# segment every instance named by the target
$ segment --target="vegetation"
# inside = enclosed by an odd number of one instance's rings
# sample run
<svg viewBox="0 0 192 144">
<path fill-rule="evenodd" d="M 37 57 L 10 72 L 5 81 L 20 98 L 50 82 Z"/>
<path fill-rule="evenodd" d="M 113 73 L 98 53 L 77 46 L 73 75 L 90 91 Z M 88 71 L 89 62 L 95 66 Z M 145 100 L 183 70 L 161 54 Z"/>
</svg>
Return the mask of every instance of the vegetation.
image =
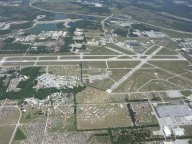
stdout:
<svg viewBox="0 0 192 144">
<path fill-rule="evenodd" d="M 35 80 L 37 76 L 41 74 L 40 69 L 40 67 L 30 67 L 22 69 L 19 73 L 22 75 L 28 76 L 29 79 L 25 81 L 21 81 L 18 86 L 18 88 L 21 88 L 21 90 L 17 92 L 6 92 L 7 86 L 4 85 L 3 80 L 6 78 L 0 78 L 0 99 L 4 99 L 6 98 L 14 100 L 21 99 L 29 97 L 33 97 L 33 96 L 40 99 L 44 99 L 45 98 L 52 93 L 58 92 L 62 91 L 60 92 L 71 94 L 76 94 L 81 91 L 85 89 L 85 86 L 80 86 L 72 88 L 61 88 L 63 89 L 50 88 L 40 89 L 36 91 L 33 87 L 36 85 L 36 80 Z"/>
<path fill-rule="evenodd" d="M 2 47 L 1 48 L 1 53 L 14 53 L 12 52 L 17 53 L 23 53 L 29 48 L 29 44 L 14 43 L 12 43 L 5 41 Z"/>
<path fill-rule="evenodd" d="M 2 6 L 0 6 L 0 11 L 1 9 L 0 13 L 2 17 L 7 17 L 8 22 L 10 19 L 10 21 L 21 20 L 33 21 L 38 15 L 48 15 L 46 16 L 54 15 L 48 12 L 45 12 L 29 7 L 27 3 L 23 3 L 21 6 L 15 7 L 9 7 L 9 8 Z"/>
<path fill-rule="evenodd" d="M 127 37 L 128 33 L 128 30 L 126 30 L 118 28 L 119 29 L 117 29 L 113 32 L 118 35 L 123 37 Z"/>
<path fill-rule="evenodd" d="M 10 30 L 0 30 L 0 35 L 2 35 L 7 34 L 11 32 Z"/>
<path fill-rule="evenodd" d="M 39 99 L 45 99 L 46 97 L 52 93 L 56 93 L 56 92 L 60 91 L 64 93 L 73 94 L 75 94 L 85 89 L 85 87 L 79 86 L 80 87 L 68 88 L 61 89 L 51 88 L 39 89 L 38 91 L 34 91 L 34 96 Z"/>
<path fill-rule="evenodd" d="M 33 23 L 31 22 L 24 22 L 26 23 L 18 24 L 12 24 L 10 27 L 10 29 L 25 29 L 31 27 Z"/>
<path fill-rule="evenodd" d="M 135 127 L 136 125 L 136 114 L 133 110 L 130 103 L 127 105 L 131 118 L 131 119 L 133 123 Z"/>
<path fill-rule="evenodd" d="M 29 79 L 25 81 L 21 81 L 17 87 L 22 89 L 18 92 L 9 92 L 5 93 L 5 94 L 1 99 L 7 98 L 12 99 L 20 99 L 24 98 L 31 97 L 34 95 L 34 91 L 33 86 L 35 86 L 36 83 L 35 78 L 41 73 L 39 72 L 40 68 L 38 67 L 28 67 L 30 68 L 26 68 L 22 69 L 19 73 L 22 75 L 24 75 L 28 76 Z"/>
<path fill-rule="evenodd" d="M 190 96 L 192 93 L 192 91 L 188 90 L 184 91 L 181 91 L 181 94 L 185 96 Z"/>
<path fill-rule="evenodd" d="M 129 144 L 138 143 L 144 141 L 149 138 L 150 138 L 150 131 L 147 129 L 140 128 L 138 129 L 112 129 L 110 132 L 111 137 L 112 141 L 113 144 Z"/>
<path fill-rule="evenodd" d="M 20 128 L 18 128 L 15 135 L 15 140 L 23 140 L 27 138 L 26 136 Z"/>
</svg>

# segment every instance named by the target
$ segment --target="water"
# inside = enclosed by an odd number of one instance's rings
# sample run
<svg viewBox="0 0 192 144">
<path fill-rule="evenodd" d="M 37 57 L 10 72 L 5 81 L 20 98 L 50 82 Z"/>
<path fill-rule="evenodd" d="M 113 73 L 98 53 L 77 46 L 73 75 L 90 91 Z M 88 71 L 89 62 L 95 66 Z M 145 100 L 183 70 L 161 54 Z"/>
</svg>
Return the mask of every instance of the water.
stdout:
<svg viewBox="0 0 192 144">
<path fill-rule="evenodd" d="M 70 22 L 67 24 L 71 27 L 75 27 L 76 25 L 76 23 L 74 22 Z"/>
</svg>

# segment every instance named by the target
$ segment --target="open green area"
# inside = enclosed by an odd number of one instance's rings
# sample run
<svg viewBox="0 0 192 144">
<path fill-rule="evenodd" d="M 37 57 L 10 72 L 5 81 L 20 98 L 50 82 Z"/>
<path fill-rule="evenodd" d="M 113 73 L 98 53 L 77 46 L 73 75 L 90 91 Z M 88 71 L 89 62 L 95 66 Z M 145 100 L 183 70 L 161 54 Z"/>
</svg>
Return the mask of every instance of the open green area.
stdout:
<svg viewBox="0 0 192 144">
<path fill-rule="evenodd" d="M 2 46 L 0 47 L 0 51 L 3 55 L 3 53 L 5 54 L 9 53 L 7 54 L 14 53 L 23 53 L 28 49 L 30 45 L 28 44 L 15 43 L 11 43 L 8 41 L 4 41 L 3 43 L 2 41 Z"/>
<path fill-rule="evenodd" d="M 2 35 L 7 34 L 11 32 L 10 30 L 0 30 L 0 35 Z"/>
<path fill-rule="evenodd" d="M 48 12 L 41 11 L 30 7 L 29 6 L 27 3 L 25 3 L 20 6 L 16 7 L 12 6 L 8 7 L 0 6 L 0 15 L 7 18 L 7 20 L 13 21 L 16 20 L 24 20 L 31 21 L 35 19 L 38 15 L 45 15 L 49 16 L 54 15 Z"/>
<path fill-rule="evenodd" d="M 147 128 L 135 128 L 131 129 L 133 128 L 129 129 L 110 129 L 109 132 L 111 139 L 113 144 L 133 144 L 140 143 L 148 141 L 157 140 L 162 140 L 165 138 L 161 137 L 153 137 L 151 130 Z"/>
<path fill-rule="evenodd" d="M 10 29 L 25 29 L 31 27 L 33 23 L 31 22 L 25 22 L 23 23 L 19 24 L 21 23 L 17 24 L 11 24 Z"/>
<path fill-rule="evenodd" d="M 106 6 L 102 7 L 95 7 L 92 5 L 80 4 L 82 3 L 77 2 L 59 1 L 49 1 L 47 2 L 36 2 L 32 4 L 34 6 L 42 9 L 47 10 L 54 12 L 63 12 L 69 14 L 88 14 L 92 15 L 96 14 L 101 15 L 106 15 L 110 14 L 110 9 L 107 7 Z"/>
<path fill-rule="evenodd" d="M 15 137 L 14 139 L 17 140 L 22 140 L 26 139 L 26 136 L 20 128 L 18 128 L 16 132 Z"/>
<path fill-rule="evenodd" d="M 8 144 L 9 142 L 15 127 L 16 126 L 1 126 L 0 129 L 0 142 L 3 144 Z"/>
<path fill-rule="evenodd" d="M 189 62 L 185 61 L 167 61 L 166 63 L 162 61 L 149 61 L 149 63 L 161 68 L 165 70 L 166 72 L 166 70 L 174 73 L 181 74 L 185 72 L 185 70 L 191 70 L 191 68 Z"/>
<path fill-rule="evenodd" d="M 181 91 L 181 94 L 185 96 L 190 96 L 192 93 L 192 91 L 188 90 L 184 90 L 186 91 Z"/>
<path fill-rule="evenodd" d="M 89 143 L 87 144 L 111 144 L 110 138 L 108 133 L 102 133 L 100 134 L 99 132 L 98 134 L 94 134 L 91 138 Z"/>
<path fill-rule="evenodd" d="M 182 22 L 184 21 L 177 20 L 160 15 L 156 14 L 146 10 L 140 9 L 135 7 L 127 6 L 127 7 L 120 9 L 119 10 L 120 13 L 122 13 L 130 15 L 136 19 L 136 20 L 151 24 L 156 27 L 156 26 L 163 27 L 167 28 L 180 30 L 189 32 L 192 31 L 192 24 L 187 22 Z M 116 8 L 114 11 L 118 11 Z"/>
</svg>

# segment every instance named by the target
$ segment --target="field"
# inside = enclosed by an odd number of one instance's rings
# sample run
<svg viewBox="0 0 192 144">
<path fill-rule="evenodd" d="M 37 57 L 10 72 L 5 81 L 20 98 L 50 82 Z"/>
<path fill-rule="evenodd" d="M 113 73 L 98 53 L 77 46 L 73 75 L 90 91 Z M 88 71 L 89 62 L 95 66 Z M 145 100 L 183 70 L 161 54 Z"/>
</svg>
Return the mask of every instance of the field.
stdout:
<svg viewBox="0 0 192 144">
<path fill-rule="evenodd" d="M 20 113 L 18 109 L 14 107 L 1 107 L 0 112 L 0 140 L 1 142 L 0 143 L 5 144 L 9 143 L 10 140 L 15 128 L 16 124 L 19 119 L 19 117 Z"/>
<path fill-rule="evenodd" d="M 21 121 L 23 123 L 27 123 L 31 122 L 36 121 L 39 119 L 45 119 L 45 117 L 42 113 L 41 115 L 40 112 L 38 109 L 30 107 L 26 107 L 26 112 L 22 114 Z"/>
<path fill-rule="evenodd" d="M 166 79 L 172 76 L 172 75 L 159 69 L 141 69 L 137 71 L 129 78 L 130 79 L 124 81 L 115 91 L 118 92 L 122 92 L 126 91 L 124 92 L 131 91 L 131 92 L 138 91 L 142 91 L 143 87 L 151 81 L 156 80 L 161 80 Z M 148 88 L 146 91 L 149 90 Z"/>
<path fill-rule="evenodd" d="M 0 125 L 3 125 L 16 124 L 17 121 L 19 117 L 19 110 L 16 108 L 3 107 L 0 111 L 1 114 Z"/>
<path fill-rule="evenodd" d="M 191 68 L 189 63 L 186 61 L 168 61 L 165 63 L 166 62 L 156 61 L 149 61 L 149 63 L 159 67 L 168 71 L 173 72 L 171 73 L 181 74 L 185 72 L 187 71 L 185 70 L 191 70 L 192 68 Z"/>
<path fill-rule="evenodd" d="M 133 103 L 131 104 L 133 111 L 137 114 L 135 114 L 136 116 L 135 117 L 136 121 L 136 125 L 149 125 L 158 124 L 158 123 L 154 114 L 151 113 L 153 112 L 151 106 L 150 107 L 149 103 L 141 102 L 143 103 Z"/>
<path fill-rule="evenodd" d="M 101 104 L 103 105 L 97 104 L 99 105 L 95 104 L 91 105 L 92 104 L 78 104 L 77 107 L 77 128 L 82 130 L 83 129 L 96 129 L 109 128 L 114 127 L 112 128 L 119 127 L 128 127 L 132 126 L 131 117 L 130 119 L 129 113 L 127 109 L 127 106 L 123 104 Z"/>
<path fill-rule="evenodd" d="M 127 68 L 133 68 L 140 62 L 136 61 L 132 61 L 128 62 L 124 61 L 116 61 L 112 62 L 114 61 L 109 61 L 108 64 L 109 68 L 122 68 L 120 69 Z"/>
<path fill-rule="evenodd" d="M 96 68 L 107 68 L 106 64 L 107 63 L 103 61 L 99 62 L 101 61 L 97 62 L 93 61 L 89 61 L 87 62 L 83 62 L 83 69 L 87 69 Z"/>
<path fill-rule="evenodd" d="M 0 126 L 0 136 L 1 144 L 5 144 L 9 143 L 9 141 L 11 137 L 14 130 L 15 126 Z"/>
<path fill-rule="evenodd" d="M 91 138 L 90 142 L 87 143 L 89 144 L 111 144 L 110 137 L 109 138 L 108 134 L 96 134 Z"/>
<path fill-rule="evenodd" d="M 48 72 L 54 74 L 54 75 L 58 75 L 65 76 L 65 75 L 70 76 L 75 76 L 80 77 L 80 66 L 78 65 L 68 65 L 68 66 L 66 65 L 64 66 L 48 66 Z"/>
<path fill-rule="evenodd" d="M 107 103 L 108 97 L 107 99 L 108 94 L 104 91 L 96 89 L 91 87 L 87 87 L 86 89 L 76 95 L 76 102 L 79 104 L 86 103 L 84 104 L 88 103 L 86 104 L 91 103 L 96 103 L 94 104 L 100 103 L 104 103 L 106 101 Z"/>
<path fill-rule="evenodd" d="M 63 144 L 122 144 L 153 143 L 163 141 L 164 137 L 162 121 L 158 119 L 154 107 L 158 105 L 169 105 L 188 104 L 191 108 L 191 103 L 190 98 L 192 94 L 192 66 L 180 46 L 184 42 L 191 44 L 191 39 L 173 39 L 173 37 L 186 37 L 191 38 L 191 34 L 186 34 L 192 31 L 192 24 L 184 20 L 156 12 L 151 12 L 151 8 L 162 10 L 162 5 L 155 5 L 151 2 L 123 0 L 106 0 L 102 1 L 94 0 L 92 3 L 88 1 L 64 0 L 35 0 L 37 1 L 24 2 L 17 7 L 12 7 L 6 10 L 5 6 L 0 6 L 1 10 L 0 12 L 7 23 L 15 21 L 21 24 L 12 25 L 8 35 L 0 35 L 0 68 L 0 108 L 0 144 L 8 144 L 14 131 L 13 140 L 12 144 Z M 191 127 L 185 129 L 188 137 L 191 133 Z M 19 29 L 30 27 L 33 23 L 33 28 L 23 30 L 24 34 Z M 48 32 L 49 30 L 58 31 L 66 31 L 67 35 L 62 32 Z M 45 33 L 38 34 L 40 31 L 48 31 Z M 144 10 L 146 5 L 150 10 Z M 4 23 L 0 23 L 0 27 L 3 27 Z M 170 136 L 169 141 L 175 138 Z M 142 4 L 144 7 L 137 8 Z M 13 87 L 14 91 L 9 91 Z M 40 19 L 41 16 L 45 18 Z"/>
<path fill-rule="evenodd" d="M 186 31 L 192 31 L 191 27 L 190 29 L 189 26 L 190 24 L 186 22 L 181 22 L 178 20 L 176 20 L 163 16 L 153 13 L 149 12 L 151 11 L 144 10 L 134 7 L 129 6 L 120 10 L 121 12 L 122 13 L 130 15 L 136 19 L 143 22 L 145 24 L 150 23 L 148 24 L 152 24 L 154 27 L 156 26 L 175 29 Z"/>
<path fill-rule="evenodd" d="M 92 14 L 96 14 L 105 15 L 110 14 L 110 10 L 106 7 L 102 7 L 100 8 L 94 7 L 87 5 L 83 5 L 77 2 L 68 2 L 64 1 L 56 2 L 50 1 L 48 2 L 37 2 L 32 4 L 33 6 L 43 9 L 56 12 L 63 12 L 69 14 L 88 14 L 86 13 Z"/>
<path fill-rule="evenodd" d="M 105 90 L 109 89 L 112 84 L 113 84 L 127 73 L 128 73 L 129 69 L 120 69 L 122 70 L 116 69 L 107 69 L 109 70 L 105 69 L 90 69 L 86 70 L 83 74 L 84 74 L 84 79 L 86 79 L 88 85 L 92 86 L 99 89 Z M 90 77 L 98 76 L 101 77 L 107 73 L 107 72 L 111 72 L 110 73 L 108 77 L 103 79 L 104 80 L 99 79 L 101 80 L 94 80 L 92 81 Z"/>
</svg>

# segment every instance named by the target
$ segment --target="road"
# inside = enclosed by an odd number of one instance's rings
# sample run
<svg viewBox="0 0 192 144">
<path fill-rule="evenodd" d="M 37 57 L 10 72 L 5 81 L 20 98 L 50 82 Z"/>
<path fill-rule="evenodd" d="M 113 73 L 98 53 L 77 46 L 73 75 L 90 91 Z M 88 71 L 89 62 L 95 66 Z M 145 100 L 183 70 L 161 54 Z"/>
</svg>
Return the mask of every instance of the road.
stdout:
<svg viewBox="0 0 192 144">
<path fill-rule="evenodd" d="M 147 56 L 147 58 L 146 59 L 142 59 L 140 63 L 135 67 L 132 69 L 124 76 L 118 81 L 112 85 L 110 89 L 109 89 L 106 91 L 110 93 L 117 88 L 119 86 L 130 77 L 138 70 L 149 60 L 155 55 L 163 48 L 161 47 L 160 47 L 154 51 L 151 55 Z"/>
<path fill-rule="evenodd" d="M 0 61 L 0 67 L 7 66 L 25 66 L 23 65 L 30 66 L 35 66 L 58 65 L 64 64 L 66 62 L 78 62 L 76 63 L 83 62 L 110 62 L 114 61 L 118 62 L 120 61 L 133 62 L 141 61 L 141 63 L 137 66 L 134 68 L 137 70 L 149 60 L 156 61 L 186 61 L 186 59 L 182 57 L 178 56 L 176 57 L 172 57 L 172 55 L 167 55 L 166 54 L 167 58 L 159 59 L 161 58 L 154 58 L 152 57 L 156 54 L 154 53 L 151 55 L 143 55 L 139 54 L 135 55 L 129 55 L 127 56 L 131 57 L 126 59 L 122 57 L 127 55 L 124 54 L 120 55 L 84 55 L 83 57 L 80 55 L 76 55 L 60 56 L 62 55 L 48 56 L 43 55 L 41 56 L 7 56 L 3 57 Z M 130 74 L 133 72 L 134 74 L 134 71 L 131 71 Z M 129 77 L 128 75 L 125 77 Z"/>
<path fill-rule="evenodd" d="M 105 25 L 105 21 L 106 21 L 112 17 L 113 17 L 113 14 L 109 16 L 108 17 L 101 21 L 101 23 L 104 33 L 105 38 L 107 38 L 106 34 Z"/>
</svg>

